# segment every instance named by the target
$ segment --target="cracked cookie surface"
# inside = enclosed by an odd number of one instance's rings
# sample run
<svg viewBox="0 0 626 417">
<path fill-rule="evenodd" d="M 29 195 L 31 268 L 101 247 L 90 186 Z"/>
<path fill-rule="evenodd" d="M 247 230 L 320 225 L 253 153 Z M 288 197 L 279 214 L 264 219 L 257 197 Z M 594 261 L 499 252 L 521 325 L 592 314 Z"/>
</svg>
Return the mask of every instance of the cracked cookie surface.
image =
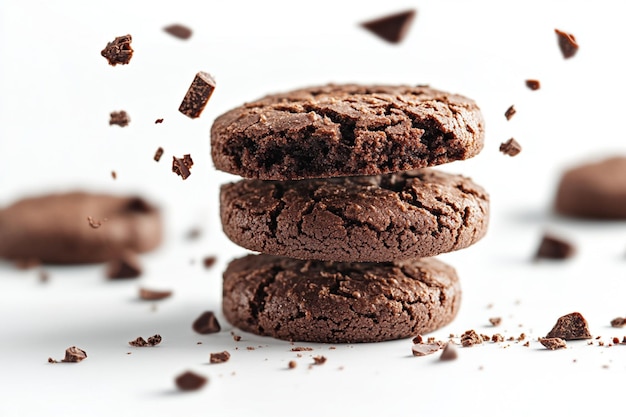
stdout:
<svg viewBox="0 0 626 417">
<path fill-rule="evenodd" d="M 432 256 L 468 247 L 484 236 L 488 226 L 489 198 L 485 191 L 466 177 L 444 173 L 430 168 L 386 175 L 288 181 L 245 180 L 223 185 L 221 189 L 221 221 L 225 233 L 234 243 L 254 251 L 303 259 L 351 262 L 382 262 Z"/>
<path fill-rule="evenodd" d="M 246 178 L 269 180 L 284 180 L 382 174 L 438 165 L 475 156 L 483 148 L 484 134 L 484 121 L 479 108 L 471 99 L 422 86 L 369 86 L 349 84 L 314 87 L 268 96 L 229 111 L 216 119 L 211 129 L 211 153 L 216 168 Z"/>
<path fill-rule="evenodd" d="M 376 342 L 410 337 L 436 330 L 451 322 L 457 313 L 461 300 L 461 290 L 455 269 L 436 259 L 418 259 L 389 263 L 349 263 L 306 261 L 268 255 L 249 255 L 231 262 L 224 273 L 223 292 L 223 313 L 231 324 L 245 331 L 291 341 L 334 343 Z"/>
</svg>

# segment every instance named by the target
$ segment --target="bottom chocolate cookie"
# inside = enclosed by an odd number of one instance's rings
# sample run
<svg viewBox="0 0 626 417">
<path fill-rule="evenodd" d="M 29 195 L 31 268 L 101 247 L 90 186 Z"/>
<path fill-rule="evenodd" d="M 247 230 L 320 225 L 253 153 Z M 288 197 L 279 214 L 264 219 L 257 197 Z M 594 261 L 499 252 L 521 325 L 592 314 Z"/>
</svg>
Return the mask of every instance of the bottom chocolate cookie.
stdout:
<svg viewBox="0 0 626 417">
<path fill-rule="evenodd" d="M 460 285 L 454 268 L 433 258 L 417 259 L 391 263 L 350 263 L 307 261 L 261 254 L 251 255 L 232 261 L 224 273 L 223 294 L 223 311 L 226 318 L 232 325 L 253 333 L 291 341 L 333 343 L 376 342 L 404 338 L 433 331 L 451 322 L 458 312 L 461 299 Z"/>
</svg>

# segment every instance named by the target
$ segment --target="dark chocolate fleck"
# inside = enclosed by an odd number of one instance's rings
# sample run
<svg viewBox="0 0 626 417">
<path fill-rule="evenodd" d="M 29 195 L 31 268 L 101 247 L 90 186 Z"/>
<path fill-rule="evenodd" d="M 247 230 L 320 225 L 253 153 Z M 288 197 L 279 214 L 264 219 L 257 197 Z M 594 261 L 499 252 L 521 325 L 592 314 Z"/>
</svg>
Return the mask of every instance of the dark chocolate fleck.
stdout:
<svg viewBox="0 0 626 417">
<path fill-rule="evenodd" d="M 213 311 L 206 311 L 199 316 L 193 323 L 192 327 L 194 331 L 200 334 L 210 334 L 219 332 L 222 329 Z"/>
<path fill-rule="evenodd" d="M 504 154 L 508 155 L 512 157 L 518 155 L 521 151 L 522 150 L 521 146 L 514 138 L 510 138 L 510 139 L 500 145 L 499 150 Z"/>
<path fill-rule="evenodd" d="M 181 390 L 186 391 L 190 391 L 199 389 L 205 385 L 207 381 L 206 377 L 196 374 L 190 371 L 188 371 L 178 376 L 175 380 L 176 386 Z"/>
<path fill-rule="evenodd" d="M 155 120 L 155 124 L 159 124 L 163 123 L 164 119 L 163 118 L 159 118 Z"/>
<path fill-rule="evenodd" d="M 203 260 L 203 264 L 205 268 L 209 268 L 213 266 L 215 263 L 217 259 L 215 256 L 205 256 Z"/>
<path fill-rule="evenodd" d="M 418 334 L 412 340 L 413 343 L 415 344 L 422 343 L 423 341 L 423 336 Z"/>
<path fill-rule="evenodd" d="M 453 343 L 448 342 L 445 346 L 441 354 L 439 360 L 444 361 L 454 360 L 458 358 L 458 355 L 457 350 Z"/>
<path fill-rule="evenodd" d="M 163 154 L 164 153 L 164 149 L 161 147 L 159 147 L 156 151 L 154 156 L 154 160 L 158 162 Z"/>
<path fill-rule="evenodd" d="M 122 110 L 123 111 L 115 112 L 115 111 L 110 113 L 110 116 L 109 125 L 117 125 L 121 127 L 124 127 L 128 125 L 130 121 L 130 117 L 126 111 Z"/>
<path fill-rule="evenodd" d="M 117 179 L 117 175 L 116 171 L 111 171 L 111 177 L 115 180 Z"/>
<path fill-rule="evenodd" d="M 178 24 L 173 24 L 162 28 L 165 32 L 175 37 L 180 39 L 185 40 L 189 39 L 192 35 L 192 30 L 184 25 Z"/>
<path fill-rule="evenodd" d="M 134 51 L 131 46 L 132 38 L 130 34 L 128 35 L 116 37 L 112 42 L 108 42 L 105 48 L 101 51 L 101 55 L 107 59 L 109 64 L 113 66 L 120 64 L 124 65 L 129 63 Z"/>
<path fill-rule="evenodd" d="M 191 118 L 195 118 L 199 117 L 206 106 L 216 86 L 215 80 L 209 73 L 203 72 L 198 72 L 196 75 L 179 107 L 179 111 Z"/>
<path fill-rule="evenodd" d="M 536 259 L 555 259 L 559 260 L 566 259 L 573 257 L 576 251 L 574 246 L 570 243 L 560 238 L 547 234 L 542 237 L 541 242 L 535 256 Z"/>
<path fill-rule="evenodd" d="M 579 46 L 575 39 L 574 35 L 555 29 L 555 32 L 557 36 L 558 45 L 564 58 L 567 59 L 572 57 L 578 52 Z"/>
<path fill-rule="evenodd" d="M 588 339 L 592 338 L 588 328 L 587 320 L 578 312 L 574 312 L 559 318 L 551 331 L 547 334 L 546 338 L 560 338 L 565 340 Z"/>
<path fill-rule="evenodd" d="M 526 81 L 526 86 L 530 89 L 534 91 L 540 89 L 540 81 L 538 80 L 533 79 L 529 79 L 527 80 Z"/>
<path fill-rule="evenodd" d="M 227 362 L 230 358 L 230 353 L 226 351 L 222 351 L 224 352 L 211 353 L 210 356 L 210 363 L 213 364 L 217 364 Z"/>
<path fill-rule="evenodd" d="M 546 338 L 539 338 L 539 342 L 545 347 L 550 350 L 554 350 L 562 348 L 566 348 L 566 342 L 562 338 L 554 337 L 548 337 Z"/>
<path fill-rule="evenodd" d="M 190 169 L 193 165 L 193 161 L 189 154 L 184 154 L 183 158 L 179 158 L 173 157 L 172 167 L 172 171 L 178 175 L 182 177 L 183 180 L 186 180 L 191 174 Z"/>
<path fill-rule="evenodd" d="M 160 291 L 147 289 L 145 288 L 139 288 L 139 295 L 140 299 L 152 301 L 157 300 L 161 300 L 169 297 L 172 295 L 172 291 L 168 290 Z"/>
<path fill-rule="evenodd" d="M 307 351 L 311 351 L 314 349 L 310 347 L 294 347 L 290 350 L 294 352 Z"/>
<path fill-rule="evenodd" d="M 516 110 L 512 104 L 506 111 L 505 114 L 506 119 L 509 120 L 515 115 L 516 111 Z"/>
<path fill-rule="evenodd" d="M 416 15 L 416 10 L 408 10 L 403 12 L 397 13 L 361 23 L 361 26 L 388 42 L 396 44 L 400 43 L 406 36 Z"/>
</svg>

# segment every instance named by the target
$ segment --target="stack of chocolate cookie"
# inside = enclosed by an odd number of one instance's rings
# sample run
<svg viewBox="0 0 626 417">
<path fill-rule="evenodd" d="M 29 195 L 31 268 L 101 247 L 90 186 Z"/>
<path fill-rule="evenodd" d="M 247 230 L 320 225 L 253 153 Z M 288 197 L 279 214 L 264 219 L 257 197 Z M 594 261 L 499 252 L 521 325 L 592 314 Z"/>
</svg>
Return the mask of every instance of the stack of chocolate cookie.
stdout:
<svg viewBox="0 0 626 417">
<path fill-rule="evenodd" d="M 335 343 L 381 341 L 408 337 L 432 331 L 449 323 L 459 310 L 461 291 L 454 268 L 430 257 L 467 247 L 485 235 L 488 221 L 488 194 L 468 178 L 423 168 L 474 157 L 483 147 L 484 125 L 480 110 L 471 99 L 421 86 L 330 85 L 268 96 L 227 112 L 216 119 L 211 130 L 212 159 L 218 169 L 247 178 L 221 187 L 221 218 L 225 234 L 234 242 L 261 255 L 251 255 L 232 261 L 223 275 L 223 312 L 228 321 L 243 330 L 287 340 Z"/>
</svg>

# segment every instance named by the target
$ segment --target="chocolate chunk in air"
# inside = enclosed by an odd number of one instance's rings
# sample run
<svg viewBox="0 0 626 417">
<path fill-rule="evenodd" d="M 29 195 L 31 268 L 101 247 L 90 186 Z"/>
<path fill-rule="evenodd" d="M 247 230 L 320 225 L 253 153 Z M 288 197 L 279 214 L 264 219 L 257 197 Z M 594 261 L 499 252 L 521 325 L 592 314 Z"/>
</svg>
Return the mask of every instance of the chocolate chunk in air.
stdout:
<svg viewBox="0 0 626 417">
<path fill-rule="evenodd" d="M 512 104 L 506 111 L 505 114 L 506 119 L 509 120 L 516 114 L 516 110 Z"/>
<path fill-rule="evenodd" d="M 447 361 L 454 360 L 458 358 L 458 355 L 457 350 L 453 343 L 448 342 L 445 346 L 441 354 L 439 359 L 442 361 Z"/>
<path fill-rule="evenodd" d="M 610 321 L 611 326 L 617 328 L 626 326 L 626 318 L 624 317 L 617 317 Z"/>
<path fill-rule="evenodd" d="M 563 58 L 567 59 L 572 57 L 578 52 L 579 46 L 575 39 L 574 35 L 565 32 L 555 28 L 555 32 L 557 36 L 558 45 L 563 56 Z"/>
<path fill-rule="evenodd" d="M 115 66 L 118 64 L 124 65 L 129 63 L 133 55 L 133 50 L 131 46 L 132 38 L 130 34 L 128 35 L 116 37 L 112 42 L 108 42 L 105 48 L 101 51 L 101 55 L 106 58 L 108 62 L 111 66 Z"/>
<path fill-rule="evenodd" d="M 546 336 L 546 338 L 560 338 L 565 340 L 588 339 L 592 338 L 588 326 L 586 319 L 578 312 L 574 312 L 559 318 L 553 328 Z"/>
<path fill-rule="evenodd" d="M 533 79 L 529 79 L 525 81 L 527 87 L 532 90 L 536 90 L 540 89 L 540 81 L 538 80 Z"/>
<path fill-rule="evenodd" d="M 215 80 L 209 73 L 203 72 L 198 72 L 191 84 L 179 108 L 180 112 L 193 119 L 199 117 L 206 106 L 216 86 Z"/>
<path fill-rule="evenodd" d="M 206 311 L 196 319 L 193 323 L 192 327 L 194 331 L 200 334 L 207 334 L 216 333 L 220 331 L 221 327 L 213 311 Z"/>
<path fill-rule="evenodd" d="M 165 32 L 175 37 L 180 39 L 185 40 L 189 39 L 192 35 L 192 30 L 184 25 L 178 24 L 173 24 L 162 28 Z"/>
<path fill-rule="evenodd" d="M 535 259 L 546 259 L 561 260 L 570 258 L 574 256 L 576 251 L 574 246 L 569 242 L 555 236 L 547 234 L 543 236 L 535 256 Z"/>
<path fill-rule="evenodd" d="M 408 10 L 406 11 L 397 13 L 361 23 L 361 26 L 378 36 L 389 43 L 397 44 L 401 42 L 406 36 L 416 15 L 416 10 Z"/>
<path fill-rule="evenodd" d="M 517 155 L 521 152 L 522 148 L 520 144 L 513 138 L 510 138 L 510 139 L 500 145 L 499 150 L 504 154 L 512 157 Z"/>
<path fill-rule="evenodd" d="M 178 388 L 183 391 L 190 391 L 197 390 L 203 387 L 207 383 L 208 379 L 205 377 L 197 374 L 190 371 L 187 371 L 175 378 L 175 383 Z"/>
<path fill-rule="evenodd" d="M 168 290 L 160 291 L 147 289 L 145 288 L 139 288 L 139 298 L 143 300 L 153 301 L 160 300 L 170 297 L 172 295 L 172 291 Z"/>
<path fill-rule="evenodd" d="M 164 149 L 161 147 L 159 147 L 156 151 L 154 156 L 154 160 L 158 162 L 161 158 L 164 152 Z"/>
<path fill-rule="evenodd" d="M 182 177 L 183 180 L 186 180 L 191 174 L 190 169 L 193 165 L 193 161 L 190 154 L 185 154 L 183 158 L 179 158 L 173 157 L 172 167 L 172 171 L 178 175 Z"/>
<path fill-rule="evenodd" d="M 213 364 L 217 364 L 227 362 L 230 358 L 230 354 L 227 350 L 222 352 L 212 353 L 210 355 L 210 363 Z"/>
<path fill-rule="evenodd" d="M 109 125 L 117 125 L 121 127 L 123 127 L 127 126 L 130 122 L 130 118 L 127 112 L 123 110 L 119 111 L 114 111 L 110 113 L 110 116 Z"/>
</svg>

